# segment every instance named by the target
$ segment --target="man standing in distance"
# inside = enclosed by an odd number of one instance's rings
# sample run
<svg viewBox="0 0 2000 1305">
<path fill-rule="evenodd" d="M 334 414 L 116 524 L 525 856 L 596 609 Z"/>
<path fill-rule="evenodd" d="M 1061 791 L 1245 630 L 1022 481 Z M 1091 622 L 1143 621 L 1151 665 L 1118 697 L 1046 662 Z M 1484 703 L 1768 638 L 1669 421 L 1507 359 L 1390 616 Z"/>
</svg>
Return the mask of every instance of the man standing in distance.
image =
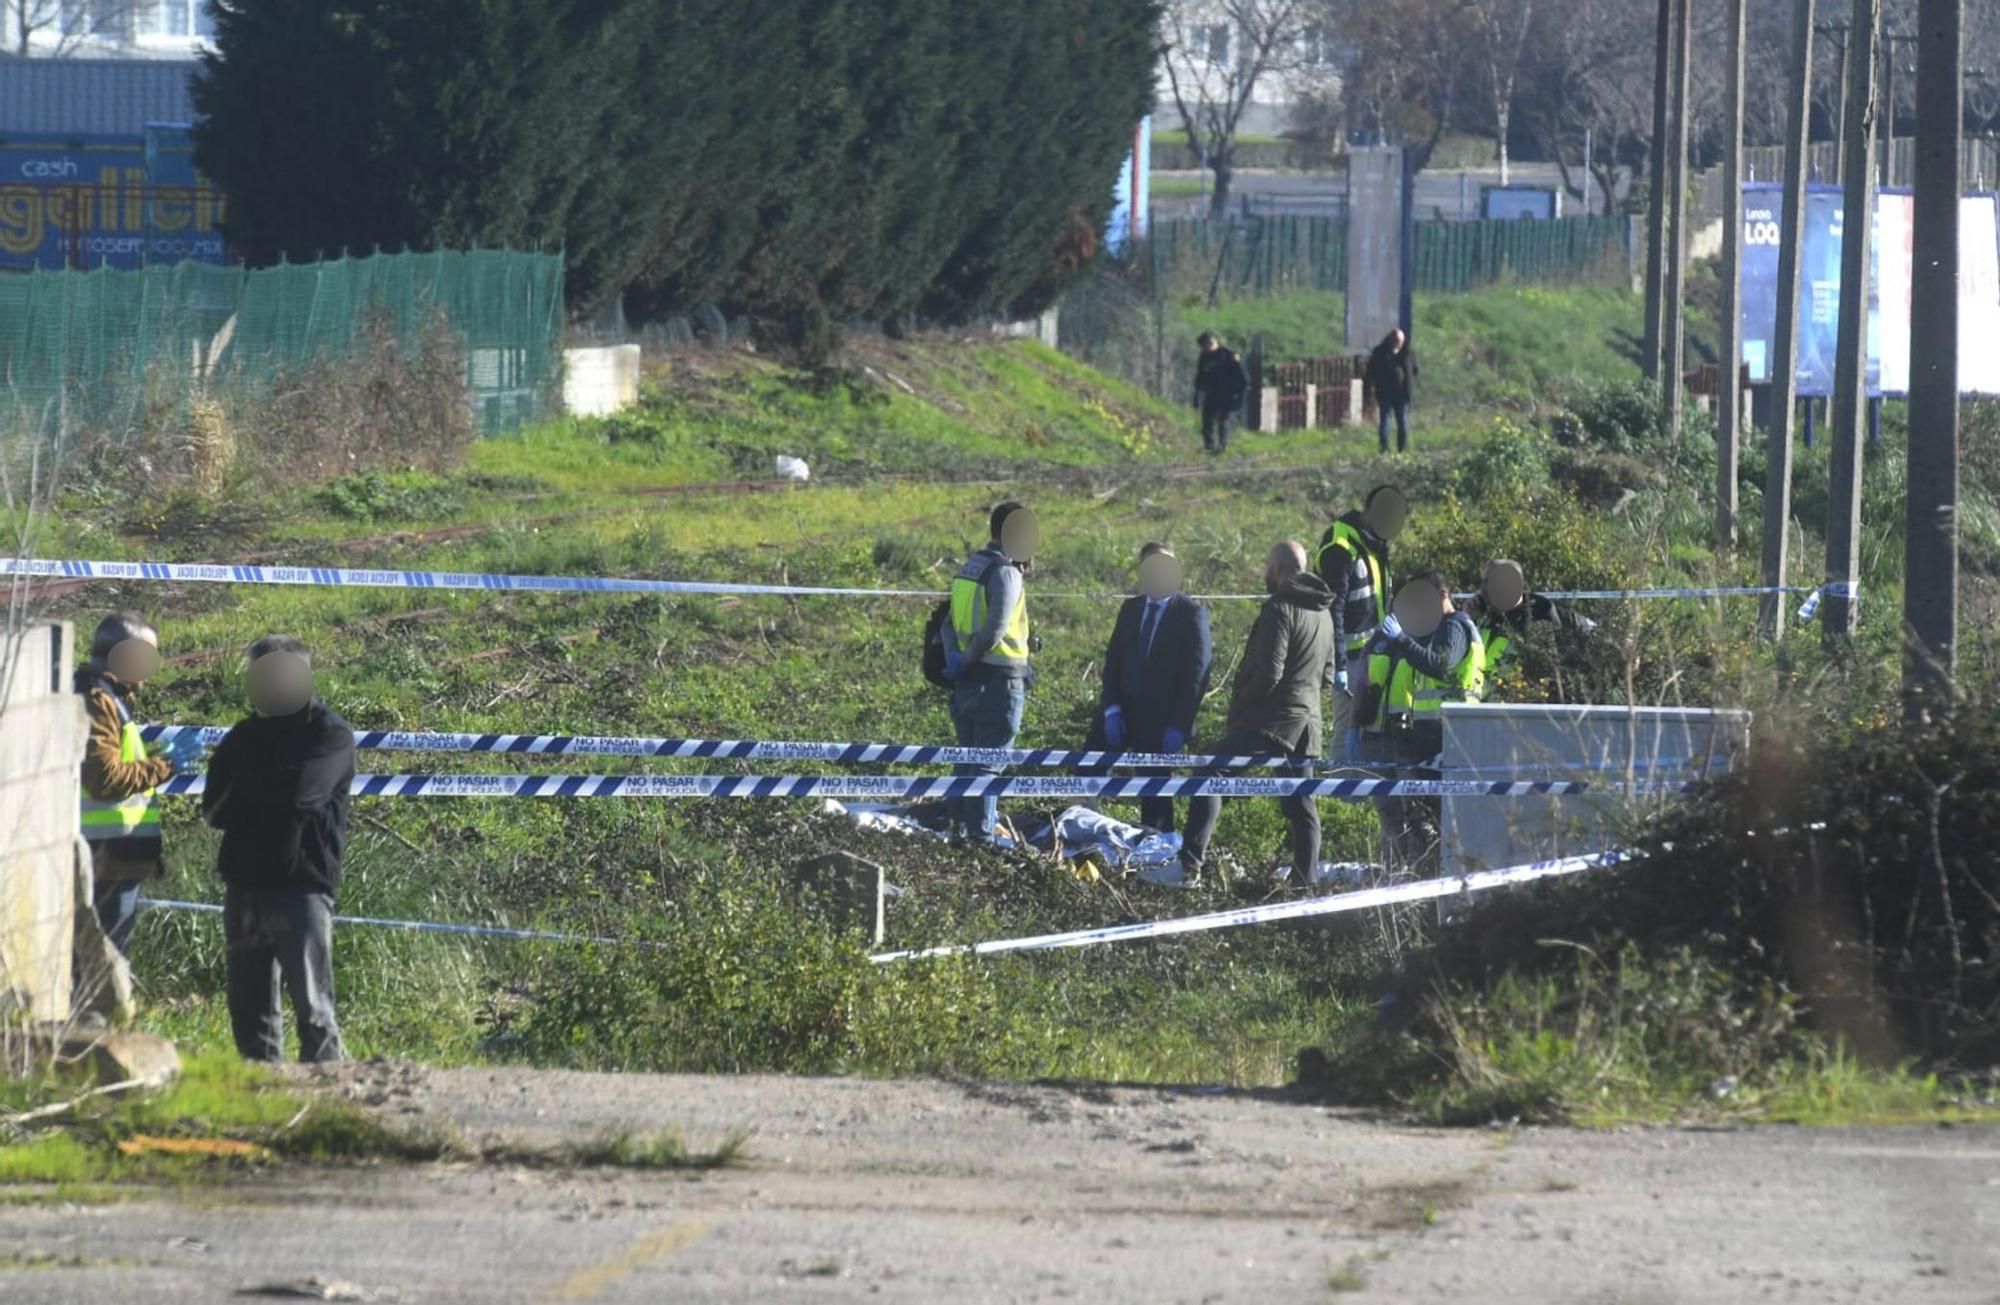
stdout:
<svg viewBox="0 0 2000 1305">
<path fill-rule="evenodd" d="M 1392 329 L 1370 354 L 1364 372 L 1364 403 L 1371 397 L 1378 409 L 1380 453 L 1390 453 L 1389 428 L 1393 416 L 1397 432 L 1396 451 L 1403 452 L 1408 450 L 1408 416 L 1418 365 L 1405 332 L 1399 327 Z"/>
<path fill-rule="evenodd" d="M 943 630 L 946 675 L 953 685 L 951 710 L 958 746 L 1001 749 L 1011 748 L 1020 729 L 1027 691 L 1032 682 L 1031 635 L 1023 578 L 1038 545 L 1038 529 L 1032 512 L 1019 502 L 1007 501 L 994 508 L 989 519 L 989 543 L 966 561 L 950 584 L 949 619 Z M 952 815 L 952 838 L 992 846 L 996 838 L 997 796 L 961 798 Z M 1000 776 L 1003 766 L 969 764 L 956 767 L 959 776 Z"/>
<path fill-rule="evenodd" d="M 1240 407 L 1251 383 L 1238 354 L 1224 345 L 1214 333 L 1204 332 L 1198 338 L 1199 354 L 1193 384 L 1194 405 L 1200 415 L 1205 449 L 1212 454 L 1220 454 L 1226 451 L 1230 422 Z"/>
<path fill-rule="evenodd" d="M 1342 515 L 1322 536 L 1313 568 L 1333 593 L 1332 613 L 1341 666 L 1336 676 L 1335 729 L 1337 755 L 1351 762 L 1358 756 L 1359 728 L 1354 719 L 1352 696 L 1366 684 L 1368 648 L 1389 609 L 1390 544 L 1403 532 L 1409 517 L 1408 502 L 1398 487 L 1384 484 L 1369 491 L 1362 508 Z"/>
<path fill-rule="evenodd" d="M 1140 551 L 1139 594 L 1125 601 L 1118 613 L 1103 665 L 1100 707 L 1086 749 L 1171 753 L 1180 752 L 1192 736 L 1195 718 L 1206 690 L 1213 654 L 1208 610 L 1181 592 L 1181 568 L 1169 546 L 1158 541 L 1145 544 Z M 1166 833 L 1175 830 L 1174 800 L 1168 796 L 1143 799 L 1140 818 L 1146 826 Z M 1169 772 L 1147 770 L 1126 772 L 1135 775 L 1155 775 Z"/>
</svg>

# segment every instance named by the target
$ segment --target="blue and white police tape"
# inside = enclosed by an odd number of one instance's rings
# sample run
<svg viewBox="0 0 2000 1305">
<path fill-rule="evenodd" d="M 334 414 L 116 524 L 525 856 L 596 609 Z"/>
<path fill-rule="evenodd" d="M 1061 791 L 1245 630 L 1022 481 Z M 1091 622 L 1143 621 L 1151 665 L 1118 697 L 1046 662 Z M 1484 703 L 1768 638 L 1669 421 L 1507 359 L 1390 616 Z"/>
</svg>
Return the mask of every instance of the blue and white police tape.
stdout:
<svg viewBox="0 0 2000 1305">
<path fill-rule="evenodd" d="M 666 946 L 658 942 L 623 940 L 605 936 L 575 935 L 501 927 L 419 921 L 377 917 L 337 915 L 332 918 L 337 924 L 394 928 L 415 932 L 504 939 L 520 941 L 541 941 L 655 948 Z M 141 898 L 138 906 L 148 909 L 219 915 L 225 910 L 220 904 L 165 899 Z"/>
<path fill-rule="evenodd" d="M 1083 766 L 1166 767 L 1221 766 L 1249 768 L 1291 764 L 1291 758 L 1261 754 L 1231 755 L 1170 754 L 1100 750 L 1008 749 L 876 743 L 690 739 L 604 736 L 534 735 L 380 731 L 356 731 L 356 743 L 359 748 L 400 751 L 499 753 L 540 756 L 595 755 L 643 758 L 810 761 L 840 763 L 1008 765 L 1030 767 Z M 227 732 L 224 727 L 148 725 L 141 728 L 145 741 L 167 741 L 193 733 L 207 746 L 216 746 Z"/>
<path fill-rule="evenodd" d="M 1561 780 L 1513 781 L 1263 778 L 1211 776 L 1135 778 L 995 776 L 915 777 L 891 776 L 734 776 L 453 774 L 356 775 L 349 790 L 354 796 L 457 798 L 625 798 L 650 799 L 809 798 L 914 802 L 994 796 L 1080 800 L 1202 796 L 1347 798 L 1422 797 L 1668 796 L 1691 792 L 1695 785 L 1684 782 L 1597 783 Z M 168 795 L 195 795 L 205 790 L 205 776 L 187 775 L 170 778 L 158 791 Z"/>
<path fill-rule="evenodd" d="M 869 959 L 879 963 L 957 955 L 981 956 L 1024 951 L 1067 949 L 1235 928 L 1287 920 L 1321 917 L 1483 891 L 1613 866 L 1631 858 L 1628 852 L 1616 851 L 1559 859 L 1457 877 L 1426 880 L 1204 914 L 1009 939 L 874 954 Z M 337 914 L 333 920 L 340 925 L 392 928 L 421 933 L 557 943 L 663 948 L 663 942 L 498 927 Z M 218 915 L 225 909 L 217 904 L 142 897 L 139 904 L 144 909 Z"/>
<path fill-rule="evenodd" d="M 1184 917 L 1001 940 L 882 953 L 869 958 L 878 963 L 959 955 L 981 956 L 1024 951 L 1068 949 L 1342 914 L 1488 890 L 1608 867 L 1631 858 L 1630 852 L 1617 851 L 1571 857 L 1456 877 L 1425 880 Z"/>
<path fill-rule="evenodd" d="M 756 595 L 936 599 L 945 595 L 939 590 L 660 580 L 637 578 L 553 576 L 417 570 L 44 559 L 0 558 L 0 574 L 60 579 L 180 582 L 514 592 L 752 596 Z M 1695 587 L 1540 591 L 1544 597 L 1561 600 L 1630 600 L 1734 597 L 1806 591 L 1801 586 L 1771 587 Z M 1047 593 L 1044 598 L 1124 599 L 1124 594 Z M 1192 596 L 1214 600 L 1263 601 L 1262 594 L 1205 594 Z"/>
<path fill-rule="evenodd" d="M 1824 598 L 1829 597 L 1858 600 L 1860 593 L 1860 582 L 1843 582 L 1830 582 L 1811 590 L 1797 612 L 1797 617 L 1801 622 L 1815 619 Z"/>
</svg>

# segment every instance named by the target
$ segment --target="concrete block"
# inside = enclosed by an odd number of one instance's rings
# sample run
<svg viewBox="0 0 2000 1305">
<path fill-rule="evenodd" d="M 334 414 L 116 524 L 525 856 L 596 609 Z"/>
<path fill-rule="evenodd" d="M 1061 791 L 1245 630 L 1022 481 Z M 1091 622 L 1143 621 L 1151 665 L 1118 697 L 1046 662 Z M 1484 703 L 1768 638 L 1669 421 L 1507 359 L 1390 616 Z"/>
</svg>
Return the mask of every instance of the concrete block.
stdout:
<svg viewBox="0 0 2000 1305">
<path fill-rule="evenodd" d="M 578 416 L 609 416 L 638 402 L 642 358 L 640 346 L 636 344 L 568 349 L 564 351 L 563 399 L 565 411 Z"/>
<path fill-rule="evenodd" d="M 866 931 L 873 946 L 881 946 L 886 938 L 886 901 L 888 894 L 883 866 L 843 850 L 810 860 L 796 871 L 795 882 L 803 898 L 839 928 Z"/>
</svg>

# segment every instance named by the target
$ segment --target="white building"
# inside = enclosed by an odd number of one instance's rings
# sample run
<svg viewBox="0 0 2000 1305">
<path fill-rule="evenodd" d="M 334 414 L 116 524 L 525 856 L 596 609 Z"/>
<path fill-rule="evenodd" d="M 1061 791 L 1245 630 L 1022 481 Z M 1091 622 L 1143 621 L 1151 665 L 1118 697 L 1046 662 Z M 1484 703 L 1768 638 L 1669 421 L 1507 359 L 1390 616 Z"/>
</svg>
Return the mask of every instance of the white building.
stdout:
<svg viewBox="0 0 2000 1305">
<path fill-rule="evenodd" d="M 1155 129 L 1178 131 L 1184 126 L 1177 100 L 1197 112 L 1221 108 L 1240 98 L 1248 78 L 1250 98 L 1236 125 L 1240 135 L 1281 136 L 1290 126 L 1294 109 L 1303 102 L 1336 93 L 1355 50 L 1324 19 L 1327 7 L 1284 0 L 1168 0 L 1162 16 L 1161 60 L 1156 80 Z"/>
<path fill-rule="evenodd" d="M 186 59 L 212 49 L 215 29 L 212 0 L 0 0 L 0 47 L 6 54 L 39 57 Z"/>
</svg>

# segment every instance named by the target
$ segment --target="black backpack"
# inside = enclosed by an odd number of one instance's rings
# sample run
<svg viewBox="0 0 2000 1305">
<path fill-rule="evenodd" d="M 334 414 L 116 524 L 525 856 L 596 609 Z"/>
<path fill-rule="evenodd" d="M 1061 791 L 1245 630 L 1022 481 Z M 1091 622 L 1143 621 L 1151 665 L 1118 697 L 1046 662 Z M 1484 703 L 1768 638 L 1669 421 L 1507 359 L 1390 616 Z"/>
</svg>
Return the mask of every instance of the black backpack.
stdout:
<svg viewBox="0 0 2000 1305">
<path fill-rule="evenodd" d="M 925 678 L 931 685 L 950 690 L 954 684 L 945 674 L 946 659 L 945 630 L 950 619 L 951 605 L 948 598 L 937 603 L 926 620 L 924 627 L 922 661 L 922 670 Z"/>
</svg>

